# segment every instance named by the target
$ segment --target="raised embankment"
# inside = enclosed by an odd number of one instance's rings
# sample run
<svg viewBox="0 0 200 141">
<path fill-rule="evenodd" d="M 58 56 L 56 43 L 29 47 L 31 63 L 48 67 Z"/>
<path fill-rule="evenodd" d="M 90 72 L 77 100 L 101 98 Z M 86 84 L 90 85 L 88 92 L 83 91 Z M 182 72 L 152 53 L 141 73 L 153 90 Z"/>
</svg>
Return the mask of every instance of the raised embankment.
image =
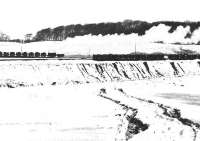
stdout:
<svg viewBox="0 0 200 141">
<path fill-rule="evenodd" d="M 54 61 L 12 61 L 0 62 L 0 87 L 8 87 L 12 88 L 17 87 L 31 86 L 54 85 L 65 85 L 71 83 L 83 83 L 102 82 L 125 81 L 132 81 L 146 79 L 152 79 L 162 77 L 177 77 L 189 75 L 200 75 L 200 60 L 168 61 L 137 61 L 107 62 L 85 61 L 68 61 L 64 60 L 60 61 Z"/>
</svg>

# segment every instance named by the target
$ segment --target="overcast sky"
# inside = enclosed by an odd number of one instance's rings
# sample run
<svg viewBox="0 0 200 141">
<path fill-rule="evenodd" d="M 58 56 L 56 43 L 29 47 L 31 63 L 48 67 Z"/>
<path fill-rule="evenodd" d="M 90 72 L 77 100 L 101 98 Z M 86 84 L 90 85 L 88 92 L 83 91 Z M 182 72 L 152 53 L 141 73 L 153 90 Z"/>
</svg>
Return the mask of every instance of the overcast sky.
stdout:
<svg viewBox="0 0 200 141">
<path fill-rule="evenodd" d="M 200 21 L 200 2 L 197 0 L 0 0 L 0 30 L 8 34 L 13 38 L 18 37 L 23 37 L 24 34 L 29 33 L 33 33 L 43 28 L 52 27 L 52 28 L 57 26 L 64 25 L 82 23 L 80 24 L 89 23 L 117 21 L 123 21 L 124 19 L 141 20 L 149 21 L 168 20 L 184 21 L 188 20 L 193 21 Z"/>
</svg>

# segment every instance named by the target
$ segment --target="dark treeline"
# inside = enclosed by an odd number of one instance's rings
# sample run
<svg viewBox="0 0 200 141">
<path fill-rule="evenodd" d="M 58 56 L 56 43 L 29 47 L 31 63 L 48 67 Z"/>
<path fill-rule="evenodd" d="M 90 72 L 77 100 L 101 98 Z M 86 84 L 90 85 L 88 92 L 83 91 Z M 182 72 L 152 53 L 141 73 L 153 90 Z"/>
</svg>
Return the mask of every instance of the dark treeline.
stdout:
<svg viewBox="0 0 200 141">
<path fill-rule="evenodd" d="M 89 34 L 94 35 L 98 35 L 100 34 L 104 36 L 110 34 L 110 35 L 115 34 L 127 34 L 136 33 L 140 35 L 146 34 L 145 33 L 145 31 L 149 29 L 151 26 L 149 23 L 141 21 L 136 21 L 126 20 L 123 22 L 112 23 L 108 23 L 88 24 L 82 25 L 80 24 L 64 26 L 60 26 L 53 29 L 49 28 L 43 29 L 37 32 L 37 33 L 33 39 L 33 41 L 53 41 L 51 40 L 58 41 L 64 40 L 67 38 L 71 37 L 87 35 Z"/>
<path fill-rule="evenodd" d="M 60 41 L 77 36 L 90 35 L 88 34 L 95 35 L 101 35 L 103 36 L 108 35 L 119 34 L 117 35 L 124 34 L 128 34 L 135 33 L 141 36 L 145 34 L 145 32 L 154 26 L 158 26 L 159 24 L 163 24 L 170 27 L 169 31 L 167 32 L 172 33 L 176 30 L 178 26 L 182 26 L 184 27 L 189 26 L 191 31 L 186 34 L 185 38 L 191 38 L 191 37 L 193 33 L 196 29 L 200 28 L 200 22 L 191 22 L 187 21 L 185 22 L 165 21 L 160 21 L 151 23 L 143 21 L 138 21 L 126 20 L 122 22 L 111 23 L 113 22 L 105 23 L 95 23 L 80 25 L 82 24 L 73 24 L 65 26 L 59 26 L 55 28 L 46 28 L 41 30 L 36 33 L 36 35 L 30 38 L 29 39 L 27 35 L 33 35 L 31 34 L 27 34 L 25 38 L 25 40 L 19 39 L 13 39 L 11 40 L 9 36 L 3 33 L 0 33 L 0 41 L 15 42 L 23 43 L 23 42 L 27 43 L 31 42 L 44 41 Z M 173 44 L 182 44 L 178 42 L 176 43 Z M 162 41 L 158 42 L 162 44 Z M 199 43 L 196 44 L 200 44 L 200 41 Z"/>
<path fill-rule="evenodd" d="M 190 27 L 190 31 L 185 37 L 185 38 L 189 38 L 191 37 L 193 32 L 200 27 L 200 22 L 182 22 L 166 21 L 162 21 L 150 23 L 143 21 L 138 21 L 126 20 L 122 22 L 112 23 L 102 23 L 94 24 L 96 23 L 91 24 L 87 24 L 83 25 L 79 24 L 75 24 L 64 26 L 59 26 L 53 29 L 49 28 L 43 29 L 37 32 L 36 34 L 31 41 L 29 39 L 29 42 L 38 41 L 61 41 L 66 39 L 67 38 L 71 38 L 77 36 L 81 36 L 90 34 L 93 35 L 102 35 L 123 34 L 128 34 L 135 33 L 139 35 L 139 36 L 144 35 L 147 30 L 154 26 L 158 26 L 159 24 L 163 24 L 171 27 L 168 32 L 172 33 L 176 30 L 178 26 L 182 26 L 184 27 L 188 26 Z"/>
</svg>

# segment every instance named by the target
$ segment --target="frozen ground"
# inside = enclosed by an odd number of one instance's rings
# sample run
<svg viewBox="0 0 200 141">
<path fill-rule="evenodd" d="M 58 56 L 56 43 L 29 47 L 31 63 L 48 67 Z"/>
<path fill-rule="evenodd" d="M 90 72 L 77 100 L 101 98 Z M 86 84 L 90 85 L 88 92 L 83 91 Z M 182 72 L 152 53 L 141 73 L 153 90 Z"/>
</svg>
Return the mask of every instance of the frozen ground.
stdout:
<svg viewBox="0 0 200 141">
<path fill-rule="evenodd" d="M 3 51 L 25 52 L 50 52 L 63 53 L 66 55 L 82 55 L 103 54 L 126 54 L 138 52 L 147 53 L 174 53 L 181 52 L 184 50 L 189 50 L 189 52 L 200 53 L 200 50 L 199 45 L 180 45 L 170 44 L 171 42 L 163 44 L 153 42 L 156 41 L 160 41 L 156 39 L 154 40 L 146 40 L 141 37 L 142 38 L 140 38 L 134 34 L 129 34 L 131 35 L 114 35 L 100 36 L 102 35 L 96 36 L 87 35 L 83 36 L 78 36 L 74 38 L 67 38 L 66 40 L 62 41 L 50 41 L 36 42 L 24 44 L 14 43 L 4 42 L 0 42 L 0 51 L 5 52 Z M 160 35 L 157 35 L 159 40 Z M 173 39 L 174 37 L 170 38 Z"/>
<path fill-rule="evenodd" d="M 200 96 L 199 94 L 200 88 L 198 84 L 200 80 L 200 73 L 199 60 L 192 61 L 150 61 L 145 63 L 144 61 L 120 62 L 71 61 L 28 61 L 24 62 L 16 61 L 0 62 L 0 76 L 1 80 L 0 97 L 0 140 L 9 141 L 17 140 L 24 141 L 54 141 L 77 140 L 109 140 L 147 140 L 176 141 L 184 140 L 187 141 L 200 141 L 200 110 L 199 106 Z"/>
<path fill-rule="evenodd" d="M 99 82 L 97 83 L 108 82 L 112 82 L 144 80 L 160 78 L 172 78 L 184 76 L 192 76 L 200 74 L 200 60 L 186 61 L 134 61 L 108 62 L 84 61 L 49 60 L 47 61 L 42 60 L 40 61 L 0 61 L 0 87 L 7 87 L 11 88 L 20 87 L 45 86 L 58 85 L 77 84 Z"/>
</svg>

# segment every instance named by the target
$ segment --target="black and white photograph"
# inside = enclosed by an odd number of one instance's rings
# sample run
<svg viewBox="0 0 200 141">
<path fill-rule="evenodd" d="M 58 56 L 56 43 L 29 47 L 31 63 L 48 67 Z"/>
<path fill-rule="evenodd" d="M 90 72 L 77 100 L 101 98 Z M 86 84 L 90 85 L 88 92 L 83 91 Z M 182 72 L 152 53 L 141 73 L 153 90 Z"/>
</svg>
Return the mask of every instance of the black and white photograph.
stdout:
<svg viewBox="0 0 200 141">
<path fill-rule="evenodd" d="M 200 141 L 200 2 L 196 0 L 0 0 L 0 141 Z"/>
</svg>

